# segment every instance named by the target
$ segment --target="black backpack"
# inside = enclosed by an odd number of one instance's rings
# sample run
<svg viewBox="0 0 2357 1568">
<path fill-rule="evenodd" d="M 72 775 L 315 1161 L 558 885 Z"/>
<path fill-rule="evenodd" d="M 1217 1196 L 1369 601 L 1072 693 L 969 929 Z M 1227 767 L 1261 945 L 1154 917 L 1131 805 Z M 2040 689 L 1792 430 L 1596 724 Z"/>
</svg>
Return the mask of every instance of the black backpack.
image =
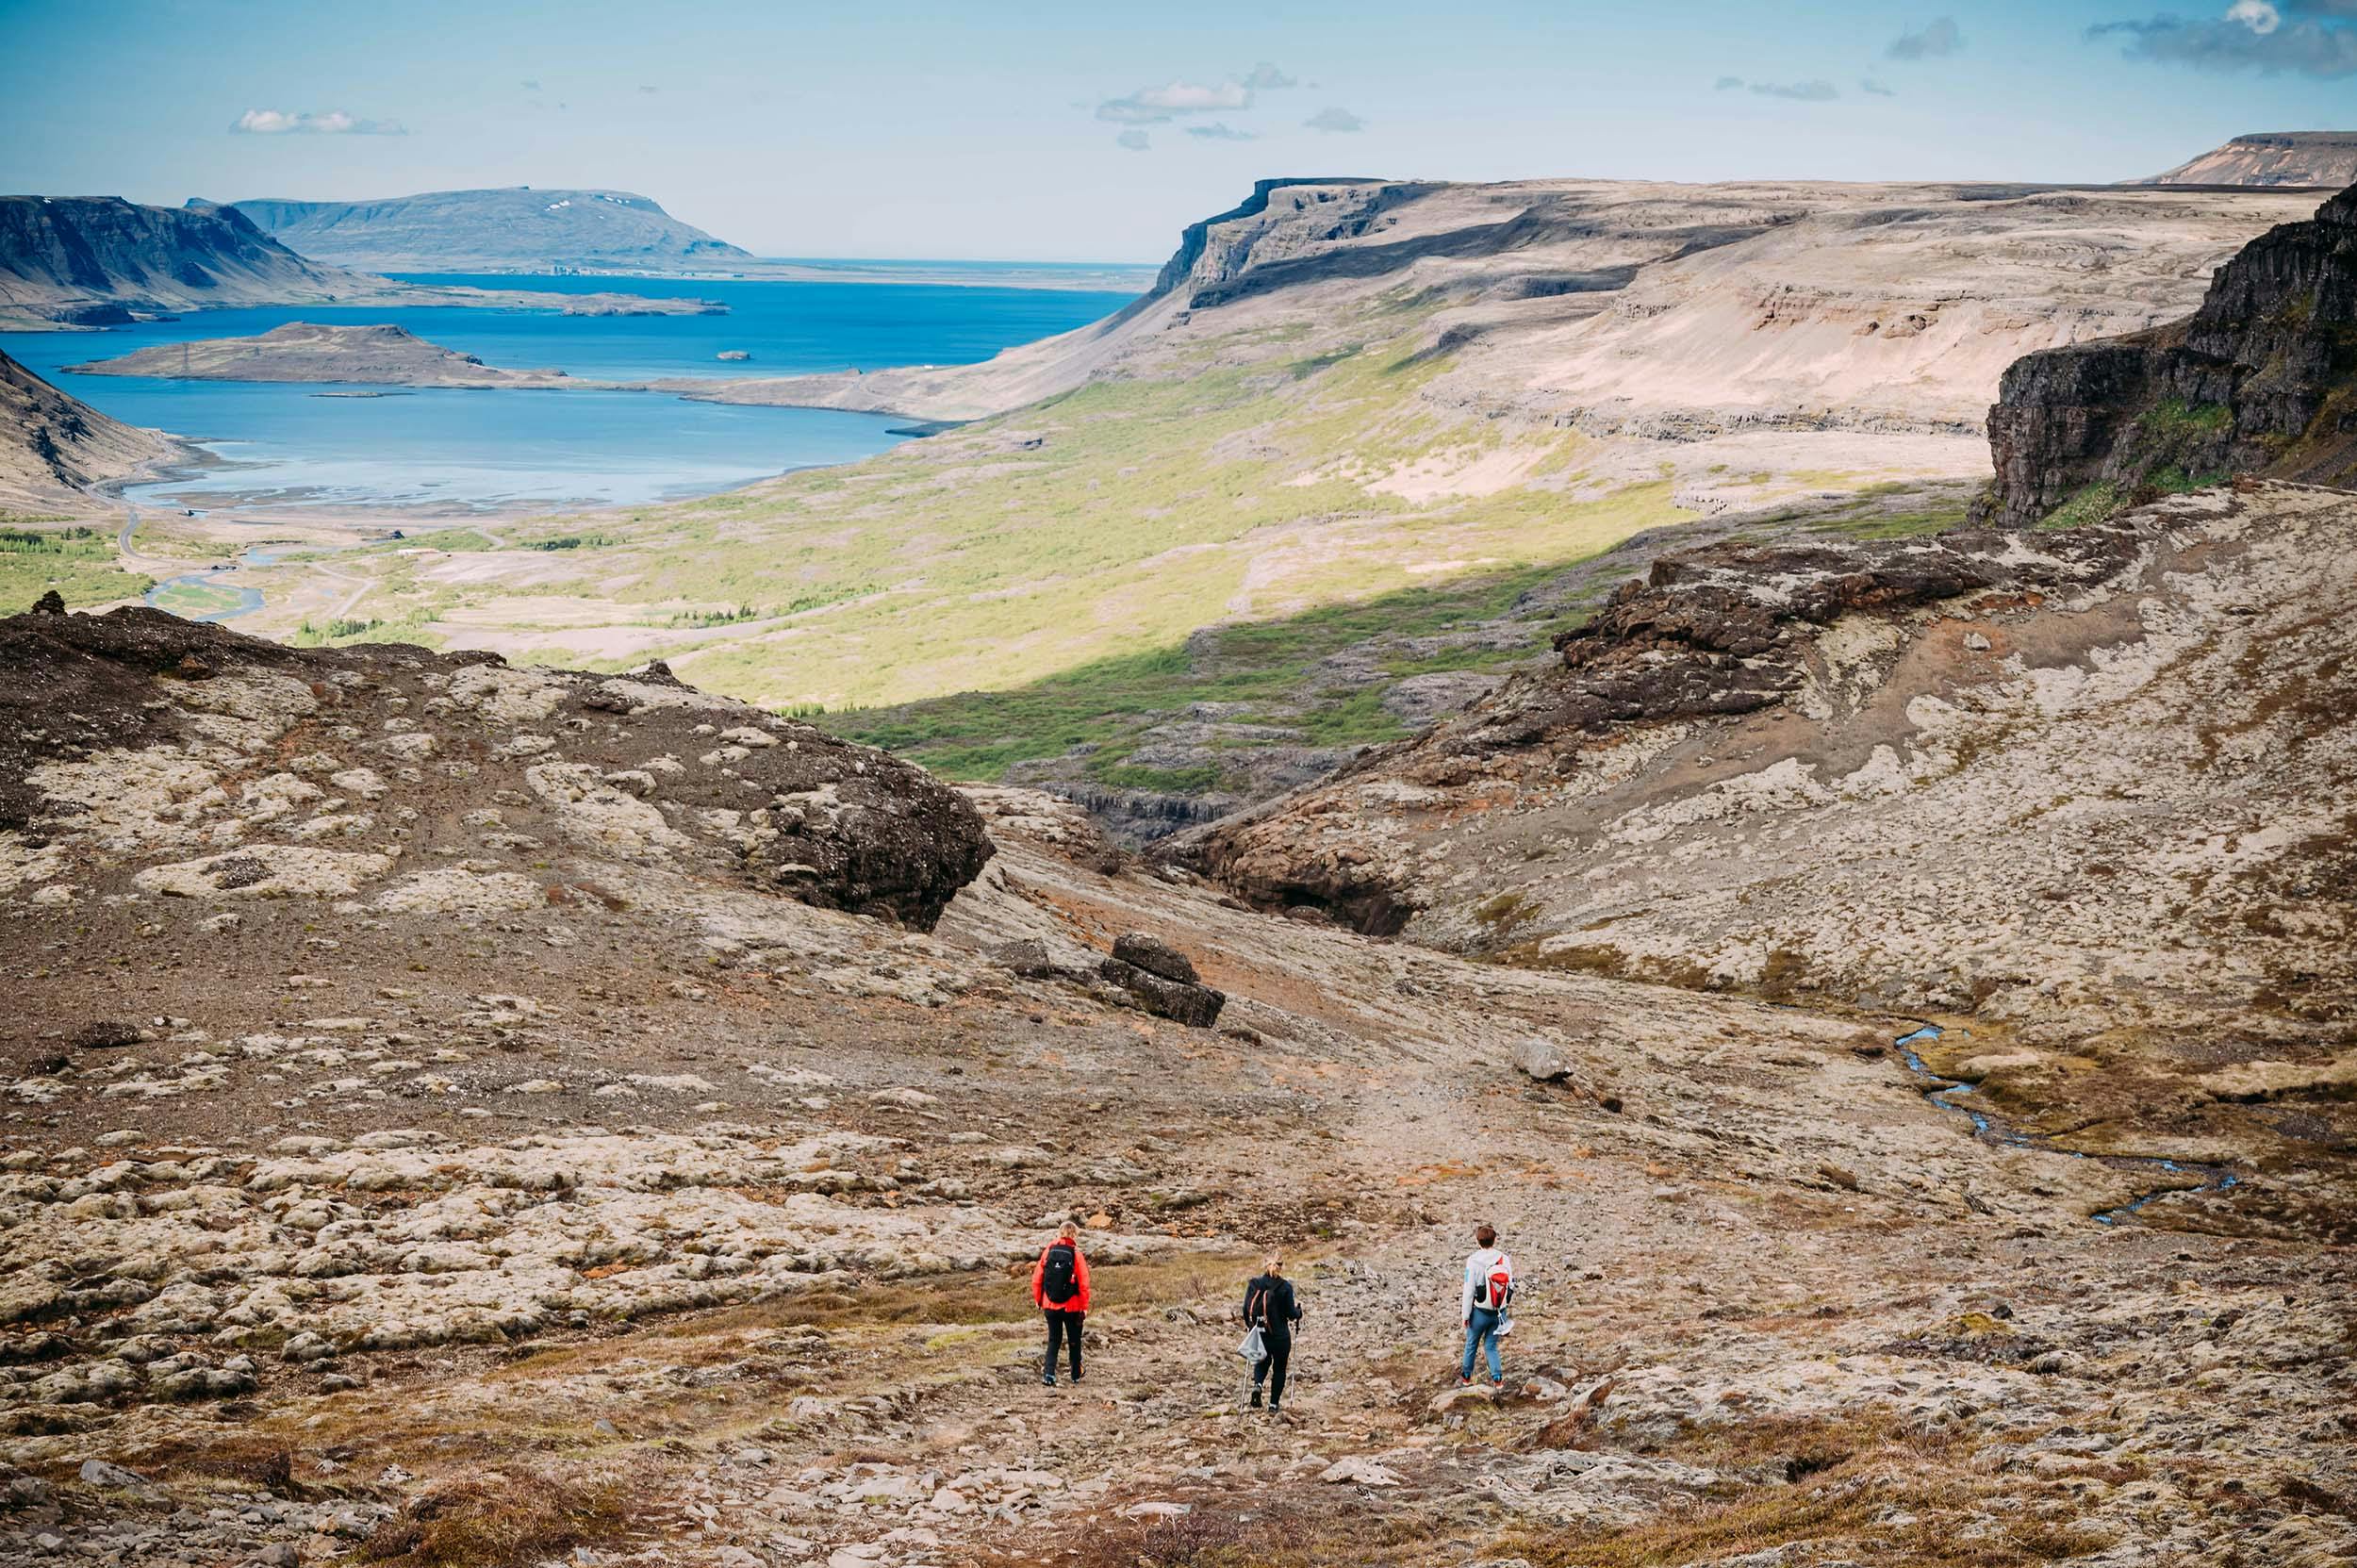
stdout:
<svg viewBox="0 0 2357 1568">
<path fill-rule="evenodd" d="M 1046 1254 L 1042 1279 L 1042 1295 L 1049 1302 L 1059 1302 L 1070 1299 L 1075 1295 L 1076 1249 L 1071 1243 L 1060 1242 L 1051 1246 Z"/>
</svg>

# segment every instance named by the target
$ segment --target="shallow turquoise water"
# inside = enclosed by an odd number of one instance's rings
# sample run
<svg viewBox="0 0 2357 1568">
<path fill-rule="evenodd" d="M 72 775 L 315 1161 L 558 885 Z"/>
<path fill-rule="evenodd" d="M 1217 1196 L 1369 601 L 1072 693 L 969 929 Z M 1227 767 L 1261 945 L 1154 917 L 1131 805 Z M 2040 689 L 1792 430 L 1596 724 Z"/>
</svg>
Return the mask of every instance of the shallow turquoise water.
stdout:
<svg viewBox="0 0 2357 1568">
<path fill-rule="evenodd" d="M 116 418 L 192 437 L 222 459 L 222 466 L 134 491 L 135 500 L 206 507 L 312 503 L 489 509 L 507 505 L 638 504 L 724 489 L 793 469 L 855 460 L 897 444 L 893 418 L 830 411 L 702 404 L 648 392 L 385 389 L 365 398 L 321 394 L 371 388 L 107 377 L 67 373 L 64 365 L 121 355 L 153 344 L 259 333 L 292 321 L 399 324 L 430 340 L 505 367 L 559 369 L 588 379 L 635 379 L 977 362 L 1005 347 L 1095 322 L 1127 303 L 1128 295 L 1065 290 L 911 285 L 506 276 L 425 279 L 565 292 L 619 291 L 724 300 L 728 316 L 578 318 L 551 312 L 304 307 L 209 311 L 99 333 L 9 334 L 0 347 L 65 389 Z M 721 349 L 748 350 L 750 362 L 718 362 Z"/>
</svg>

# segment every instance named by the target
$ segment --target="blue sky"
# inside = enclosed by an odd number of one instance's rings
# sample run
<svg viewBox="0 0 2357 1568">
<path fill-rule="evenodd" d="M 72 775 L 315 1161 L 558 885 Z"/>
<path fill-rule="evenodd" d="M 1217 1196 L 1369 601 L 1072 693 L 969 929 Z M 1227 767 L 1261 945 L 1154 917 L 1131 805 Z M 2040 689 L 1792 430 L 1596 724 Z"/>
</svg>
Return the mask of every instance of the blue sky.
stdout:
<svg viewBox="0 0 2357 1568">
<path fill-rule="evenodd" d="M 1233 204 L 1260 175 L 1316 173 L 1483 179 L 1538 176 L 2116 179 L 2154 173 L 2243 130 L 2357 128 L 2357 0 L 2062 0 L 2042 4 L 1521 3 L 1160 4 L 668 4 L 346 3 L 342 0 L 0 0 L 0 190 L 177 203 L 189 196 L 360 198 L 477 185 L 600 186 L 642 191 L 693 223 L 766 255 L 1159 261 L 1185 223 Z"/>
</svg>

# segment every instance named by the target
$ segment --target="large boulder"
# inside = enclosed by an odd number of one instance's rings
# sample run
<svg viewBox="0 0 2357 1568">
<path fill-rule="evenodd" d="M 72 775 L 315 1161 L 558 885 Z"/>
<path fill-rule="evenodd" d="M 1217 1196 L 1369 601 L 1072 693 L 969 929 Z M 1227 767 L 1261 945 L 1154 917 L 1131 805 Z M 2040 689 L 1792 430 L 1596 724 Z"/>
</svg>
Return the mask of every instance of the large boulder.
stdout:
<svg viewBox="0 0 2357 1568">
<path fill-rule="evenodd" d="M 1187 984 L 1200 984 L 1200 977 L 1188 956 L 1167 943 L 1149 935 L 1132 933 L 1117 935 L 1113 948 L 1113 958 L 1168 981 Z"/>
<path fill-rule="evenodd" d="M 1557 1082 L 1569 1078 L 1574 1070 L 1574 1064 L 1560 1046 L 1543 1037 L 1530 1036 L 1519 1041 L 1513 1048 L 1512 1057 L 1515 1066 L 1526 1076 L 1541 1083 Z"/>
<path fill-rule="evenodd" d="M 1139 933 L 1126 933 L 1116 938 L 1112 955 L 1100 963 L 1099 976 L 1128 994 L 1145 1011 L 1195 1028 L 1210 1028 L 1215 1021 L 1227 999 L 1224 993 L 1201 982 L 1192 961 L 1183 953 L 1156 938 Z"/>
</svg>

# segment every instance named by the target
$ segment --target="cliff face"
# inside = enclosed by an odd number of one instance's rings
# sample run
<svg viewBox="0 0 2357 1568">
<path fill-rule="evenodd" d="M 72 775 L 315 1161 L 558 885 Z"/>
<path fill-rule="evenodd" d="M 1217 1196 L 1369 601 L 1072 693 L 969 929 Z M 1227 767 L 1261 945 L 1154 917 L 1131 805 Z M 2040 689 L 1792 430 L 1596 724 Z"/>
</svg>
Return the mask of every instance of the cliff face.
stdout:
<svg viewBox="0 0 2357 1568">
<path fill-rule="evenodd" d="M 2187 321 L 2131 338 L 2049 350 L 2019 359 L 2006 372 L 1987 421 L 1997 479 L 1980 509 L 1988 520 L 2011 526 L 2036 521 L 2074 500 L 2085 510 L 2105 510 L 2143 494 L 2184 489 L 2243 472 L 2339 485 L 2357 477 L 2357 186 L 2323 205 L 2311 222 L 2280 225 L 2255 239 L 2216 274 L 2200 308 Z"/>
<path fill-rule="evenodd" d="M 367 271 L 544 272 L 555 269 L 665 268 L 750 258 L 748 253 L 672 217 L 651 199 L 635 193 L 602 190 L 549 190 L 520 188 L 437 192 L 367 202 L 311 202 L 262 199 L 239 202 L 230 208 L 305 256 Z"/>
<path fill-rule="evenodd" d="M 1244 223 L 1267 214 L 1273 193 L 1294 188 L 1317 188 L 1306 198 L 1325 202 L 1341 199 L 1355 206 L 1362 197 L 1359 188 L 1380 186 L 1382 182 L 1361 178 L 1320 177 L 1278 177 L 1256 181 L 1251 194 L 1233 208 L 1185 226 L 1178 248 L 1163 267 L 1150 294 L 1160 296 L 1190 282 L 1223 282 L 1249 261 L 1251 246 L 1247 234 L 1256 237 L 1265 225 Z M 1223 236 L 1215 256 L 1206 267 L 1205 258 L 1213 252 L 1212 231 L 1225 225 L 1239 225 Z"/>
<path fill-rule="evenodd" d="M 2268 187 L 2340 187 L 2357 180 L 2357 131 L 2260 132 L 2241 136 L 2187 162 L 2140 183 L 2151 185 L 2217 185 Z"/>
<path fill-rule="evenodd" d="M 234 209 L 209 206 L 169 208 L 140 206 L 120 198 L 54 198 L 0 195 L 0 311 L 57 320 L 79 320 L 95 307 L 173 310 L 293 298 L 325 301 L 379 287 L 376 281 L 314 263 L 276 242 Z"/>
</svg>

